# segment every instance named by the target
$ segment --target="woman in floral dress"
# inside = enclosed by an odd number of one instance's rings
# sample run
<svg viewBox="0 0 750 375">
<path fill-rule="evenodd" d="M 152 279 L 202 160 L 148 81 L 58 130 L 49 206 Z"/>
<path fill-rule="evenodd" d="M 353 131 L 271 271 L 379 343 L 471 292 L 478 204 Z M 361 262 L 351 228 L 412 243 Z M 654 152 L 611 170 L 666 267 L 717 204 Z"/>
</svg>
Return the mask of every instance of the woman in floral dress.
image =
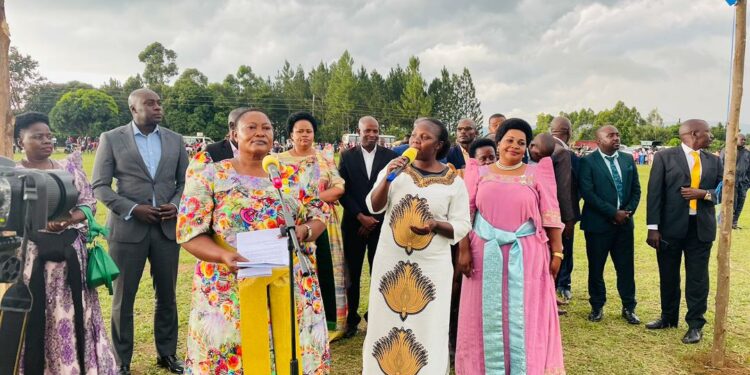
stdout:
<svg viewBox="0 0 750 375">
<path fill-rule="evenodd" d="M 68 268 L 69 262 L 45 261 L 39 258 L 39 249 L 34 241 L 29 241 L 28 253 L 24 270 L 24 281 L 32 286 L 32 290 L 40 290 L 33 285 L 38 280 L 44 287 L 44 297 L 33 306 L 34 310 L 43 307 L 42 325 L 33 319 L 27 323 L 27 334 L 21 370 L 21 374 L 79 374 L 96 375 L 116 373 L 116 363 L 103 321 L 97 291 L 86 287 L 87 252 L 85 235 L 87 228 L 85 215 L 79 209 L 72 209 L 69 218 L 50 222 L 46 228 L 50 232 L 75 231 L 72 246 L 76 253 L 79 269 L 73 270 Z M 77 206 L 87 206 L 95 213 L 96 203 L 92 189 L 83 170 L 80 151 L 73 153 L 65 161 L 50 160 L 54 148 L 47 115 L 31 112 L 20 115 L 16 118 L 15 135 L 26 156 L 18 163 L 18 167 L 45 170 L 63 170 L 73 175 L 75 185 L 79 193 Z M 68 277 L 72 272 L 80 274 L 80 298 L 74 295 Z M 57 242 L 55 234 L 49 234 L 50 241 Z M 76 300 L 81 301 L 80 305 L 76 308 Z M 64 232 L 60 236 L 74 233 Z"/>
<path fill-rule="evenodd" d="M 325 152 L 314 146 L 314 139 L 318 121 L 308 112 L 298 112 L 291 115 L 287 121 L 287 128 L 294 148 L 278 155 L 283 164 L 294 165 L 298 172 L 301 185 L 306 187 L 310 196 L 318 197 L 329 206 L 331 213 L 326 229 L 316 242 L 317 269 L 330 333 L 329 339 L 333 341 L 343 336 L 346 329 L 347 308 L 344 251 L 340 220 L 337 211 L 338 201 L 344 192 L 344 180 L 340 176 L 336 165 L 332 157 L 328 157 Z"/>
<path fill-rule="evenodd" d="M 246 279 L 240 282 L 236 276 L 237 262 L 246 260 L 236 252 L 237 233 L 276 228 L 286 224 L 280 215 L 281 203 L 261 163 L 272 147 L 274 130 L 266 114 L 258 110 L 248 110 L 237 118 L 237 130 L 239 153 L 237 157 L 216 163 L 204 163 L 198 154 L 187 171 L 186 183 L 178 214 L 177 241 L 199 259 L 194 270 L 192 301 L 187 342 L 186 374 L 220 373 L 225 374 L 243 374 L 243 365 L 251 366 L 246 372 L 252 374 L 275 374 L 288 372 L 288 362 L 284 363 L 278 358 L 288 354 L 288 348 L 278 346 L 288 340 L 289 333 L 278 328 L 285 320 L 270 322 L 271 316 L 277 317 L 273 298 L 267 303 L 265 285 L 260 294 L 250 299 L 251 303 L 240 309 L 240 301 Z M 299 265 L 295 263 L 296 305 L 302 374 L 328 374 L 330 367 L 330 356 L 325 318 L 317 277 L 314 272 L 303 278 Z M 296 231 L 304 252 L 314 264 L 314 241 L 323 231 L 328 217 L 327 206 L 315 197 L 308 196 L 294 177 L 296 171 L 291 167 L 282 165 L 281 170 L 288 204 L 296 215 Z M 263 310 L 264 319 L 248 320 L 248 311 Z M 276 281 L 282 286 L 288 284 L 288 274 Z M 282 315 L 288 320 L 288 311 Z"/>
</svg>

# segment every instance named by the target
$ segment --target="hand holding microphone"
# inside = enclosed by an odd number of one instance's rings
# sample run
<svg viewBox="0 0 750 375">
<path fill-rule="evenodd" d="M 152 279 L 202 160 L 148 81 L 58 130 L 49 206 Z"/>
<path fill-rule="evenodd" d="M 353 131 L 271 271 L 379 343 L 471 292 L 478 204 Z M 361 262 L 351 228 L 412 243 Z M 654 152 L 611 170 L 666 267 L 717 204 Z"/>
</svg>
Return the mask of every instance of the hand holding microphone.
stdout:
<svg viewBox="0 0 750 375">
<path fill-rule="evenodd" d="M 410 164 L 416 159 L 417 154 L 419 150 L 413 147 L 411 147 L 404 151 L 401 157 L 394 159 L 387 167 L 388 174 L 386 180 L 389 182 L 393 182 L 398 175 Z"/>
</svg>

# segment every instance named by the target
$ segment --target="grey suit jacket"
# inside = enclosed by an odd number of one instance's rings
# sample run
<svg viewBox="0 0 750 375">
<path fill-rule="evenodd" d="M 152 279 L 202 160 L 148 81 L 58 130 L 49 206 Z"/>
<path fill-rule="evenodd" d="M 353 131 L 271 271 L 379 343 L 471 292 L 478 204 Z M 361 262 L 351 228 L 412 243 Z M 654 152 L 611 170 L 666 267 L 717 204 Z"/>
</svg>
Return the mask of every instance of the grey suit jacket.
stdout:
<svg viewBox="0 0 750 375">
<path fill-rule="evenodd" d="M 99 146 L 96 155 L 93 172 L 92 185 L 96 198 L 109 208 L 108 223 L 110 230 L 109 239 L 117 242 L 134 243 L 139 242 L 145 237 L 149 224 L 140 221 L 134 217 L 125 220 L 134 205 L 138 204 L 159 205 L 169 203 L 178 206 L 183 191 L 188 158 L 181 135 L 163 127 L 159 128 L 162 148 L 161 158 L 154 178 L 151 177 L 136 145 L 131 123 L 101 134 Z M 161 229 L 167 238 L 175 240 L 176 219 L 161 222 Z M 112 188 L 112 178 L 116 179 L 116 189 Z M 154 194 L 157 202 L 152 202 Z"/>
</svg>

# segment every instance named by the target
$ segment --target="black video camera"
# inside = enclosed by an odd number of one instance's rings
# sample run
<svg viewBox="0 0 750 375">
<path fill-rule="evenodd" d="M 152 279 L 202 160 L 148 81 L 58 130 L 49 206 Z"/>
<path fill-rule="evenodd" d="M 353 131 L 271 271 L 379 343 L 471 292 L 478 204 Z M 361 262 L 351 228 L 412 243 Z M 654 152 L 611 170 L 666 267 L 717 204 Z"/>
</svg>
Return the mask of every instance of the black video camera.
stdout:
<svg viewBox="0 0 750 375">
<path fill-rule="evenodd" d="M 24 336 L 26 320 L 32 305 L 32 295 L 28 285 L 24 283 L 22 275 L 28 249 L 26 245 L 30 234 L 46 228 L 48 221 L 68 216 L 71 209 L 75 207 L 79 193 L 76 188 L 71 174 L 61 170 L 37 170 L 17 168 L 14 162 L 8 158 L 0 157 L 0 283 L 13 283 L 0 298 L 0 342 L 4 343 L 0 353 L 0 374 L 14 374 L 18 372 L 18 359 Z"/>
</svg>

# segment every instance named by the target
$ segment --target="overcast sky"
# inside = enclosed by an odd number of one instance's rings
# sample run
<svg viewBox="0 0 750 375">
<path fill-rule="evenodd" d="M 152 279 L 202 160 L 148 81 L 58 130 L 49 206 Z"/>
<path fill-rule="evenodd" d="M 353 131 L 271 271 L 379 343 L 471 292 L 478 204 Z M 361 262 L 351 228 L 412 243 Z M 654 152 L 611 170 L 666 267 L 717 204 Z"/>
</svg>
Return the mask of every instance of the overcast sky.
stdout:
<svg viewBox="0 0 750 375">
<path fill-rule="evenodd" d="M 315 1 L 221 0 L 147 1 L 143 0 L 13 0 L 5 4 L 14 46 L 39 61 L 41 73 L 53 82 L 79 80 L 98 85 L 112 77 L 122 80 L 144 70 L 136 55 L 147 45 L 156 40 L 177 52 L 179 69 L 196 68 L 217 82 L 243 64 L 250 65 L 256 73 L 274 76 L 285 59 L 308 70 L 320 62 L 333 62 L 348 48 L 357 65 L 383 73 L 396 64 L 406 65 L 410 54 L 419 56 L 423 74 L 429 82 L 444 65 L 453 72 L 470 68 L 485 118 L 495 112 L 524 118 L 533 123 L 538 112 L 572 111 L 586 106 L 598 110 L 613 106 L 618 99 L 638 108 L 644 116 L 655 107 L 667 121 L 697 117 L 713 122 L 726 120 L 729 77 L 730 45 L 734 9 L 721 0 L 485 0 L 466 3 L 446 0 L 319 0 Z M 741 122 L 750 124 L 750 104 L 746 101 Z"/>
</svg>

